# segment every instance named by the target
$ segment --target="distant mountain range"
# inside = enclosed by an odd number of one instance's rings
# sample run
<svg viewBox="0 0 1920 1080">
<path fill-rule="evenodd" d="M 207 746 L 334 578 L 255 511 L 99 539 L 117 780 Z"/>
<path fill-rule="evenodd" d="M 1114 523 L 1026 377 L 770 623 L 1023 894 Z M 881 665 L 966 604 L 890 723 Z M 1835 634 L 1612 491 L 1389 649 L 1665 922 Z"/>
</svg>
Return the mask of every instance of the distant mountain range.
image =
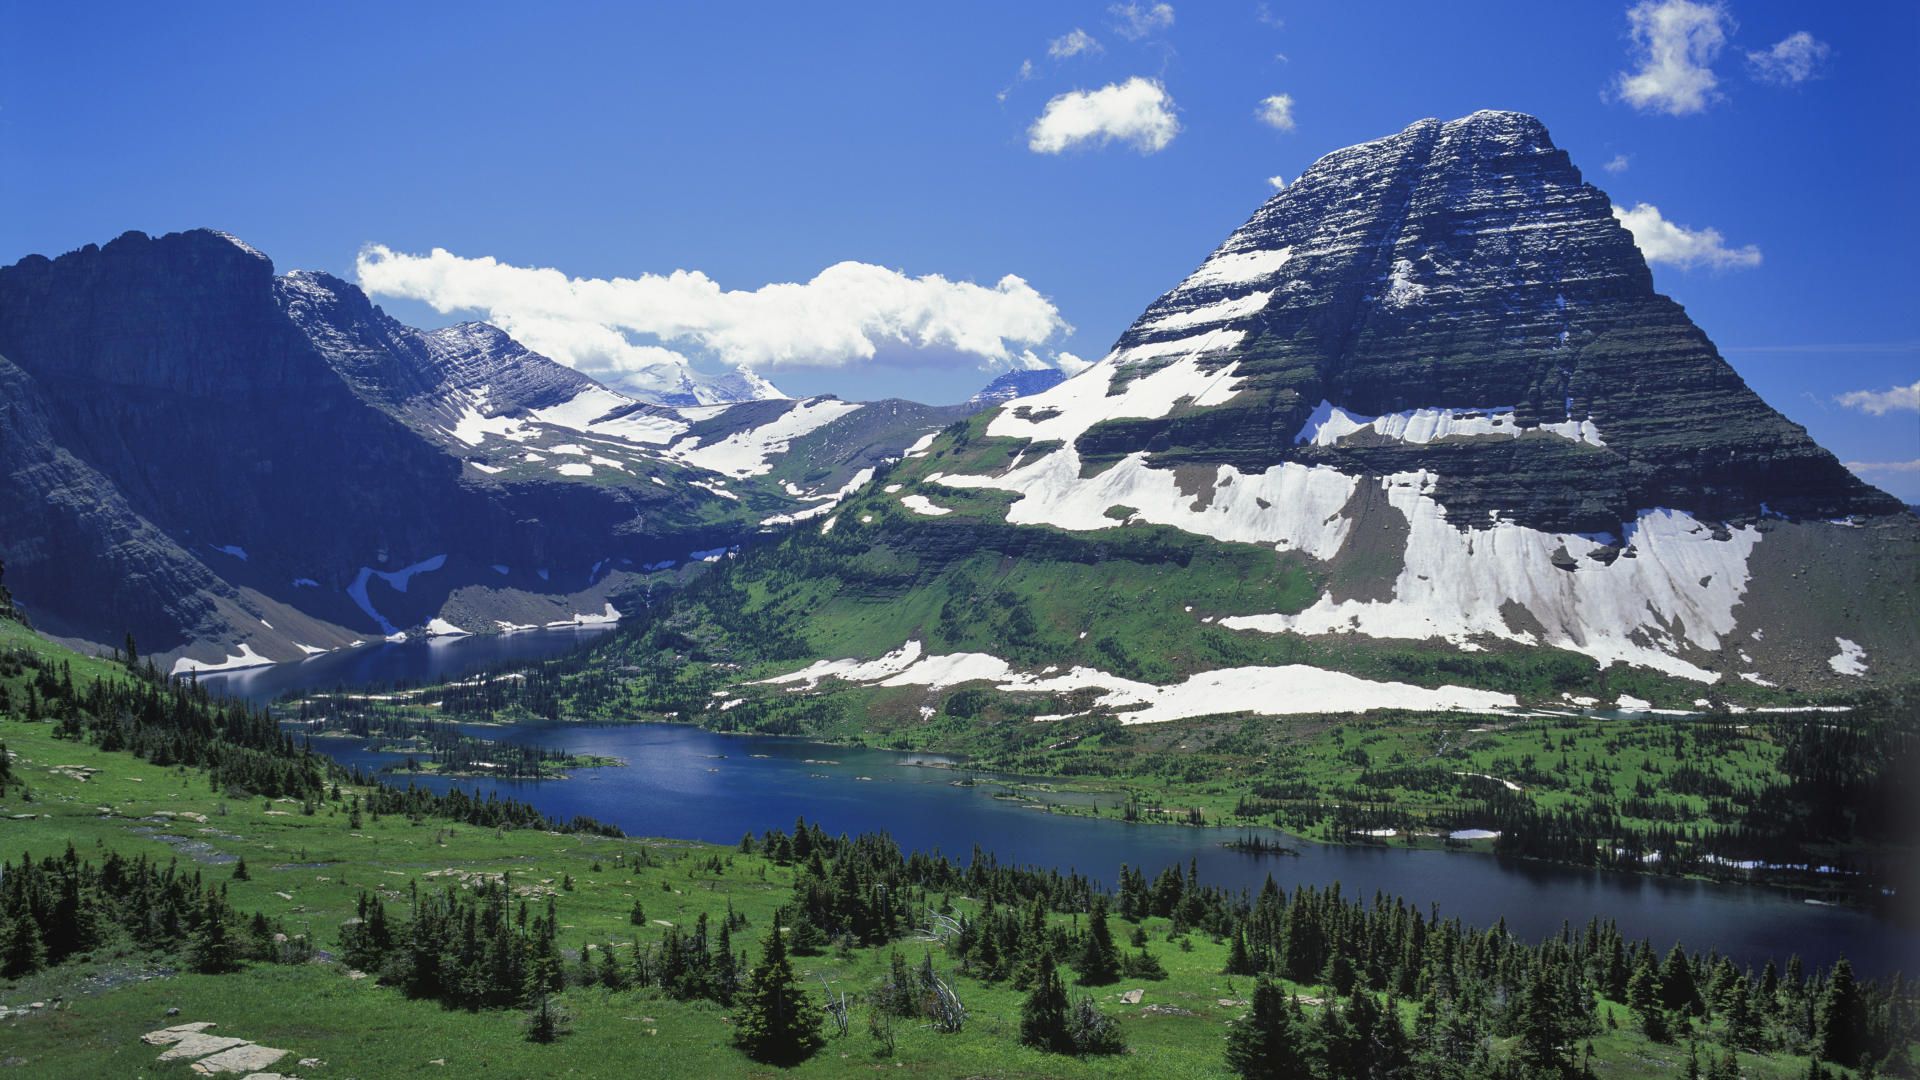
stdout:
<svg viewBox="0 0 1920 1080">
<path fill-rule="evenodd" d="M 789 400 L 748 373 L 662 384 L 652 403 L 613 390 L 532 352 L 486 323 L 419 331 L 391 319 L 352 284 L 322 273 L 275 274 L 270 259 L 230 235 L 201 229 L 154 238 L 136 232 L 53 259 L 33 256 L 0 271 L 0 546 L 8 583 L 43 631 L 73 642 L 119 645 L 124 634 L 181 670 L 291 660 L 388 634 L 476 632 L 609 619 L 753 535 L 822 514 L 874 468 L 978 406 L 931 407 L 903 401 Z"/>
<path fill-rule="evenodd" d="M 1920 524 L 1901 503 L 1863 482 L 1750 390 L 1678 304 L 1659 294 L 1632 237 L 1534 117 L 1487 111 L 1447 123 L 1432 120 L 1320 159 L 1141 315 L 1100 362 L 1061 384 L 982 414 L 911 454 L 777 556 L 743 558 L 709 589 L 715 609 L 753 596 L 764 639 L 801 643 L 809 665 L 774 683 L 776 695 L 813 687 L 873 688 L 857 709 L 953 709 L 941 695 L 957 685 L 999 691 L 1009 716 L 1109 713 L 1128 721 L 1222 714 L 1476 708 L 1525 701 L 1678 705 L 1852 687 L 1913 676 L 1920 653 Z M 796 660 L 737 644 L 729 659 Z M 796 561 L 812 568 L 805 583 L 781 576 Z"/>
</svg>

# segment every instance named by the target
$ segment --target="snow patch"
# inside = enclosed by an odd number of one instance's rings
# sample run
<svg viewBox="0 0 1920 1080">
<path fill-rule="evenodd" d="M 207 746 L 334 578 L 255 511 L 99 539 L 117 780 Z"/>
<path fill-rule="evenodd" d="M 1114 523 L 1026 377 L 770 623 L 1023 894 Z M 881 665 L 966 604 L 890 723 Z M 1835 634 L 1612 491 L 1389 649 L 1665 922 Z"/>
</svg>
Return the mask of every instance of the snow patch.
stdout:
<svg viewBox="0 0 1920 1080">
<path fill-rule="evenodd" d="M 1529 428 L 1519 425 L 1513 405 L 1481 408 L 1421 408 L 1377 416 L 1357 415 L 1323 400 L 1303 425 L 1294 443 L 1334 447 L 1350 436 L 1366 431 L 1401 442 L 1424 445 L 1450 437 L 1495 435 L 1516 438 L 1528 431 L 1539 430 L 1598 447 L 1606 446 L 1591 419 L 1560 421 Z"/>
<path fill-rule="evenodd" d="M 811 690 L 830 677 L 852 683 L 940 688 L 972 681 L 992 682 L 1003 692 L 1062 693 L 1094 688 L 1103 692 L 1094 707 L 1113 709 L 1124 724 L 1155 723 L 1206 715 L 1248 712 L 1263 715 L 1360 712 L 1385 708 L 1432 711 L 1518 707 L 1513 695 L 1453 686 L 1430 689 L 1399 683 L 1381 682 L 1303 665 L 1234 668 L 1199 673 L 1180 683 L 1160 686 L 1119 677 L 1094 668 L 1076 667 L 1064 674 L 1015 672 L 1006 661 L 982 652 L 925 656 L 917 638 L 875 660 L 820 660 L 798 671 L 759 681 L 768 684 L 800 684 Z"/>
<path fill-rule="evenodd" d="M 1604 665 L 1617 659 L 1710 684 L 1720 677 L 1676 655 L 1689 646 L 1708 653 L 1720 650 L 1722 636 L 1731 634 L 1748 579 L 1748 558 L 1762 536 L 1752 525 L 1732 530 L 1728 540 L 1714 540 L 1712 531 L 1682 510 L 1648 509 L 1625 528 L 1625 545 L 1634 555 L 1603 563 L 1586 556 L 1605 545 L 1590 536 L 1544 532 L 1497 520 L 1482 528 L 1454 526 L 1432 494 L 1435 477 L 1423 472 L 1382 477 L 1389 501 L 1410 522 L 1402 569 L 1390 601 L 1334 601 L 1327 594 L 1301 613 L 1228 617 L 1220 623 L 1233 629 L 1310 634 L 1359 633 L 1370 637 L 1419 640 L 1438 638 L 1457 645 L 1481 635 L 1527 644 L 1547 644 L 1588 655 Z M 1517 603 L 1543 625 L 1544 637 L 1510 627 L 1502 610 Z M 1560 569 L 1553 561 L 1561 550 L 1574 559 L 1575 570 Z"/>
<path fill-rule="evenodd" d="M 229 671 L 268 665 L 276 662 L 255 652 L 250 643 L 239 643 L 238 655 L 231 655 L 218 662 L 199 661 L 186 657 L 176 658 L 169 673 L 176 676 L 195 673 Z"/>
<path fill-rule="evenodd" d="M 593 467 L 589 464 L 573 462 L 557 465 L 556 470 L 560 475 L 575 477 L 590 477 L 593 473 Z"/>
<path fill-rule="evenodd" d="M 1848 639 L 1836 637 L 1835 641 L 1840 651 L 1828 659 L 1829 667 L 1838 674 L 1858 677 L 1864 675 L 1868 669 L 1865 650 L 1856 643 Z"/>
<path fill-rule="evenodd" d="M 902 506 L 919 514 L 929 516 L 942 516 L 952 512 L 950 508 L 938 506 L 925 496 L 920 494 L 912 494 L 901 497 Z"/>
<path fill-rule="evenodd" d="M 767 424 L 734 433 L 714 444 L 701 447 L 697 441 L 671 449 L 671 455 L 687 464 L 710 471 L 741 478 L 766 474 L 773 469 L 771 458 L 786 451 L 792 441 L 859 409 L 861 405 L 828 398 L 816 398 L 802 401 Z"/>
<path fill-rule="evenodd" d="M 1276 249 L 1217 253 L 1211 257 L 1179 286 L 1176 291 L 1246 283 L 1264 279 L 1278 272 L 1291 259 L 1292 247 Z"/>
<path fill-rule="evenodd" d="M 428 635 L 437 637 L 456 636 L 465 636 L 471 633 L 459 627 L 440 617 L 435 617 L 428 622 L 426 628 Z"/>
</svg>

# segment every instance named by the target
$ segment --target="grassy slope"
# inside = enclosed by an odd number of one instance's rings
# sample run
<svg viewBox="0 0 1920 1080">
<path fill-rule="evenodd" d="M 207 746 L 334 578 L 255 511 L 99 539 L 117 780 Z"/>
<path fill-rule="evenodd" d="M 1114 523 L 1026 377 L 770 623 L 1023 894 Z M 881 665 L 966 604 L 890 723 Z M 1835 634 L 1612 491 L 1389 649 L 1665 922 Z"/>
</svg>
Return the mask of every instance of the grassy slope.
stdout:
<svg viewBox="0 0 1920 1080">
<path fill-rule="evenodd" d="M 168 858 L 171 848 L 143 831 L 208 841 L 220 854 L 245 858 L 253 878 L 230 883 L 232 901 L 242 912 L 265 911 L 331 948 L 362 887 L 403 898 L 409 881 L 435 886 L 434 871 L 506 872 L 538 894 L 572 876 L 577 888 L 557 893 L 565 947 L 632 939 L 627 913 L 637 897 L 650 917 L 687 925 L 702 911 L 718 916 L 730 901 L 753 924 L 735 942 L 749 951 L 790 889 L 792 870 L 723 849 L 672 842 L 491 831 L 387 817 L 350 832 L 337 804 L 308 818 L 296 806 L 216 796 L 200 774 L 55 740 L 49 726 L 6 717 L 0 730 L 35 798 L 8 797 L 2 818 L 10 857 L 54 855 L 70 843 L 89 859 L 108 849 Z M 64 996 L 63 1007 L 1 1022 L 0 1053 L 15 1076 L 188 1076 L 186 1065 L 154 1066 L 158 1050 L 137 1042 L 141 1033 L 171 1023 L 208 1019 L 226 1032 L 294 1052 L 279 1065 L 307 1077 L 446 1075 L 460 1069 L 491 1075 L 656 1076 L 769 1074 L 731 1050 L 725 1011 L 715 1005 L 679 1003 L 642 993 L 576 989 L 563 996 L 577 1030 L 553 1047 L 523 1042 L 517 1014 L 450 1011 L 347 976 L 337 965 L 257 966 L 235 976 L 156 976 L 148 958 L 108 949 L 84 962 L 0 987 L 0 1002 L 12 1006 Z M 924 1075 L 1220 1077 L 1222 1025 L 1244 1010 L 1218 1001 L 1245 996 L 1248 981 L 1219 975 L 1226 948 L 1195 934 L 1190 953 L 1165 942 L 1165 920 L 1148 920 L 1154 950 L 1172 975 L 1166 983 L 1123 983 L 1094 991 L 1121 1018 L 1132 1054 L 1086 1063 L 1030 1051 L 1016 1045 L 1019 996 L 1006 988 L 959 980 L 973 1017 L 964 1034 L 944 1036 L 899 1023 L 899 1071 Z M 1662 1076 L 1677 1073 L 1685 1049 L 1655 1045 L 1625 1028 L 1596 1039 L 1602 1077 Z M 879 981 L 887 950 L 798 959 L 806 984 L 862 992 Z M 879 1067 L 856 1010 L 854 1035 L 834 1040 L 797 1075 L 833 1075 Z M 1804 1074 L 1804 1059 L 1746 1055 L 1746 1076 L 1791 1078 Z M 114 676 L 111 664 L 74 659 L 76 679 Z M 1143 1006 L 1118 1006 L 1114 995 L 1135 985 L 1146 988 Z M 56 765 L 100 769 L 86 782 L 48 771 Z M 176 816 L 171 823 L 141 821 L 160 812 L 206 814 L 206 825 Z M 1149 1015 L 1150 1005 L 1172 1005 L 1192 1015 Z M 5 628 L 0 643 L 19 642 L 19 631 Z M 326 1065 L 295 1067 L 298 1058 L 320 1058 Z M 226 866 L 206 866 L 214 880 L 227 877 Z"/>
</svg>

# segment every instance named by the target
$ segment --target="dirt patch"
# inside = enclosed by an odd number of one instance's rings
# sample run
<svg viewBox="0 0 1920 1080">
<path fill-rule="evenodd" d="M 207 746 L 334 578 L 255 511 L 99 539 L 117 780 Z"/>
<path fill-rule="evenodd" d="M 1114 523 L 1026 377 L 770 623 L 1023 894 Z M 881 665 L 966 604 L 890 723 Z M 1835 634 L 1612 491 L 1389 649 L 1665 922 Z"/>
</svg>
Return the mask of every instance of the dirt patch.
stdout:
<svg viewBox="0 0 1920 1080">
<path fill-rule="evenodd" d="M 1332 601 L 1385 602 L 1393 599 L 1397 582 L 1405 567 L 1405 553 L 1411 533 L 1410 524 L 1404 514 L 1391 504 L 1382 485 L 1371 479 L 1362 479 L 1339 514 L 1351 521 L 1347 539 L 1328 565 L 1326 592 Z"/>
</svg>

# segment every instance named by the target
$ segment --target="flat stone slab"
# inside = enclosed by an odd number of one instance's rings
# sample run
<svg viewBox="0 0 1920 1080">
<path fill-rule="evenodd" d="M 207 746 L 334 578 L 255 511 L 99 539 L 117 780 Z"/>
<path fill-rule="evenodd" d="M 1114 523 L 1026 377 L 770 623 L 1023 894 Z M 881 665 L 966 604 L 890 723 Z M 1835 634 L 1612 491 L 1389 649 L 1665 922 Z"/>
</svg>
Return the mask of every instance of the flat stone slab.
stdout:
<svg viewBox="0 0 1920 1080">
<path fill-rule="evenodd" d="M 142 1040 L 150 1045 L 171 1045 L 179 1042 L 188 1034 L 198 1034 L 218 1025 L 212 1022 L 192 1022 L 149 1032 L 142 1036 Z"/>
<path fill-rule="evenodd" d="M 1122 993 L 1119 997 L 1120 1002 L 1131 1005 L 1140 1003 L 1144 995 L 1144 989 L 1133 989 Z"/>
<path fill-rule="evenodd" d="M 196 1059 L 247 1043 L 245 1039 L 196 1033 L 187 1033 L 177 1043 L 157 1059 L 162 1062 L 186 1059 Z"/>
<path fill-rule="evenodd" d="M 227 1073 L 252 1073 L 271 1065 L 290 1052 L 251 1043 L 243 1044 L 199 1060 L 192 1067 L 195 1071 L 204 1075 Z"/>
</svg>

